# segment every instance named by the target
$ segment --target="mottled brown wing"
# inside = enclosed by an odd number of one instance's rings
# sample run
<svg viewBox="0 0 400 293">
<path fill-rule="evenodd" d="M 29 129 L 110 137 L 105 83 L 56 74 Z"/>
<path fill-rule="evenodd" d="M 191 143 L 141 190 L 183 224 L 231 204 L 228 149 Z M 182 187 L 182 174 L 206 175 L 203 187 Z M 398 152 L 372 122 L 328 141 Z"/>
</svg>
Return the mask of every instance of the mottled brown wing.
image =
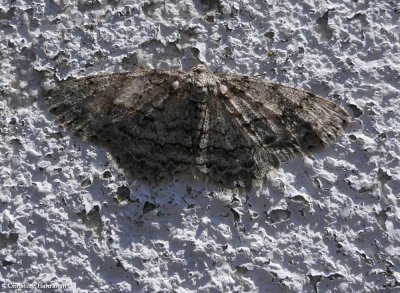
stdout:
<svg viewBox="0 0 400 293">
<path fill-rule="evenodd" d="M 202 154 L 203 164 L 209 167 L 205 171 L 217 180 L 229 185 L 246 184 L 254 179 L 266 177 L 267 172 L 279 165 L 279 161 L 286 161 L 298 155 L 310 152 L 328 145 L 338 138 L 348 123 L 349 119 L 347 112 L 335 104 L 325 99 L 304 91 L 264 81 L 256 78 L 227 75 L 218 75 L 221 86 L 224 90 L 222 94 L 210 108 L 210 129 L 207 139 L 207 146 Z M 229 145 L 234 146 L 229 156 L 220 154 Z M 217 119 L 223 119 L 223 124 Z"/>
<path fill-rule="evenodd" d="M 340 136 L 350 120 L 348 113 L 341 107 L 326 99 L 305 91 L 277 84 L 254 78 L 240 78 L 228 75 L 222 78 L 223 83 L 228 89 L 229 95 L 238 112 L 243 113 L 243 117 L 259 136 L 260 141 L 266 148 L 272 148 L 281 155 L 280 159 L 289 158 L 291 153 L 296 153 L 300 150 L 306 153 L 328 146 Z"/>
<path fill-rule="evenodd" d="M 258 142 L 255 137 L 251 135 L 246 125 L 243 121 L 243 114 L 236 111 L 227 97 L 217 97 L 210 100 L 209 106 L 206 112 L 205 123 L 203 129 L 203 133 L 200 143 L 196 159 L 197 166 L 200 172 L 207 174 L 213 181 L 230 188 L 238 186 L 243 187 L 250 186 L 252 181 L 256 178 L 263 178 L 270 170 L 279 167 L 279 161 L 276 155 L 272 152 L 268 153 L 264 148 L 260 147 Z"/>
<path fill-rule="evenodd" d="M 107 147 L 123 168 L 131 173 L 134 177 L 147 178 L 151 180 L 161 179 L 186 168 L 193 163 L 193 158 L 190 114 L 187 105 L 187 91 L 185 83 L 182 79 L 183 73 L 176 71 L 156 71 L 143 69 L 132 73 L 112 74 L 65 81 L 60 83 L 53 89 L 49 91 L 46 101 L 49 109 L 69 130 L 84 138 Z M 175 91 L 177 87 L 181 87 L 179 91 Z"/>
</svg>

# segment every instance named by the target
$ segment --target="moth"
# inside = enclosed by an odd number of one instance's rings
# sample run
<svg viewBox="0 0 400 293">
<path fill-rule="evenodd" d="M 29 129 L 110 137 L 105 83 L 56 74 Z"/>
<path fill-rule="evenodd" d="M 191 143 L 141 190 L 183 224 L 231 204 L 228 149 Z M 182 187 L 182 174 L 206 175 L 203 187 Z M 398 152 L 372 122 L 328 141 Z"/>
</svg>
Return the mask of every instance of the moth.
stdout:
<svg viewBox="0 0 400 293">
<path fill-rule="evenodd" d="M 254 180 L 265 179 L 269 172 L 279 167 L 280 163 L 325 147 L 337 140 L 350 121 L 349 115 L 343 108 L 328 100 L 308 92 L 253 77 L 219 73 L 214 73 L 204 65 L 200 64 L 189 71 L 171 70 L 164 71 L 141 68 L 134 72 L 99 75 L 70 80 L 62 81 L 49 91 L 45 100 L 49 110 L 65 127 L 79 137 L 107 148 L 122 168 L 135 178 L 142 178 L 157 182 L 181 172 L 190 172 L 204 175 L 207 179 L 228 188 L 250 186 Z"/>
</svg>

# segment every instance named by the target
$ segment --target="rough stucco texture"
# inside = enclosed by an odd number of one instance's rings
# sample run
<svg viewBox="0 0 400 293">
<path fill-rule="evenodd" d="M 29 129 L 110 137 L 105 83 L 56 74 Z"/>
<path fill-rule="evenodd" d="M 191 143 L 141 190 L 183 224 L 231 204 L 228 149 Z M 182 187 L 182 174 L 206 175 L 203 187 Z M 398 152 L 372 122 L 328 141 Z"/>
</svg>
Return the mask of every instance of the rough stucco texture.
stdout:
<svg viewBox="0 0 400 293">
<path fill-rule="evenodd" d="M 0 5 L 0 284 L 3 289 L 17 284 L 67 285 L 64 289 L 31 289 L 35 292 L 313 292 L 377 292 L 381 290 L 400 290 L 400 216 L 399 201 L 400 185 L 399 150 L 400 126 L 400 5 L 395 1 L 273 1 L 203 1 L 43 0 L 29 1 L 1 0 Z M 313 92 L 343 106 L 352 116 L 352 121 L 344 136 L 333 146 L 310 157 L 285 163 L 265 186 L 249 192 L 236 190 L 222 191 L 194 179 L 182 177 L 175 181 L 155 186 L 129 179 L 115 166 L 106 150 L 84 143 L 61 128 L 44 106 L 43 94 L 55 80 L 100 73 L 134 70 L 137 64 L 145 67 L 189 69 L 199 62 L 205 63 L 214 71 L 253 75 Z M 6 292 L 17 292 L 9 287 Z"/>
</svg>

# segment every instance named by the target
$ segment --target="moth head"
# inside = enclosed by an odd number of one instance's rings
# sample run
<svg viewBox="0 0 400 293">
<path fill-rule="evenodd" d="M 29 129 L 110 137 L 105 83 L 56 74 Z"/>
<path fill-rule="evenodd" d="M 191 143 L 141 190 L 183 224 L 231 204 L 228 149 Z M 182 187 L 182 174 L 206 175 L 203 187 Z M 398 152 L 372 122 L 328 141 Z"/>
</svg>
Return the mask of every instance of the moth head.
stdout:
<svg viewBox="0 0 400 293">
<path fill-rule="evenodd" d="M 192 69 L 189 74 L 189 82 L 191 86 L 191 95 L 193 100 L 205 101 L 209 99 L 213 95 L 217 95 L 219 86 L 218 85 L 218 79 L 210 69 L 205 65 L 199 64 Z"/>
</svg>

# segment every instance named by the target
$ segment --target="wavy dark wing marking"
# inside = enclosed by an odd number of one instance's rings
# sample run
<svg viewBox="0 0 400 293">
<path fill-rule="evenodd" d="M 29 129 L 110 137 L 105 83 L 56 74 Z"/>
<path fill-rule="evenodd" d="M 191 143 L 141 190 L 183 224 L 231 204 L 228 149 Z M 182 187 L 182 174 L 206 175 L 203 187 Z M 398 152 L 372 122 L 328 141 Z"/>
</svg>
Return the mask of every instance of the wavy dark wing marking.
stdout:
<svg viewBox="0 0 400 293">
<path fill-rule="evenodd" d="M 186 168 L 193 163 L 192 139 L 191 135 L 191 123 L 187 101 L 188 90 L 184 84 L 182 73 L 175 71 L 166 71 L 140 70 L 133 73 L 102 75 L 62 82 L 48 93 L 47 102 L 49 109 L 70 130 L 82 137 L 107 147 L 123 168 L 127 170 L 136 177 L 146 177 L 150 179 L 158 179 L 169 176 L 176 172 Z M 180 91 L 175 91 L 174 86 L 181 86 Z"/>
<path fill-rule="evenodd" d="M 349 122 L 349 114 L 336 104 L 316 95 L 297 89 L 264 81 L 259 79 L 249 77 L 245 78 L 231 75 L 220 75 L 220 81 L 227 87 L 231 102 L 237 110 L 238 115 L 241 114 L 248 122 L 243 125 L 248 124 L 249 134 L 257 137 L 261 146 L 276 153 L 280 160 L 287 160 L 302 152 L 309 152 L 328 145 L 337 139 Z"/>
<path fill-rule="evenodd" d="M 203 134 L 196 159 L 197 166 L 201 172 L 208 174 L 211 179 L 228 187 L 241 186 L 250 186 L 252 179 L 264 177 L 269 170 L 276 168 L 279 163 L 275 155 L 266 152 L 263 148 L 259 148 L 252 138 L 245 133 L 245 129 L 242 127 L 241 116 L 234 110 L 222 99 L 216 97 L 210 100 L 206 113 L 207 121 L 204 126 Z"/>
</svg>

